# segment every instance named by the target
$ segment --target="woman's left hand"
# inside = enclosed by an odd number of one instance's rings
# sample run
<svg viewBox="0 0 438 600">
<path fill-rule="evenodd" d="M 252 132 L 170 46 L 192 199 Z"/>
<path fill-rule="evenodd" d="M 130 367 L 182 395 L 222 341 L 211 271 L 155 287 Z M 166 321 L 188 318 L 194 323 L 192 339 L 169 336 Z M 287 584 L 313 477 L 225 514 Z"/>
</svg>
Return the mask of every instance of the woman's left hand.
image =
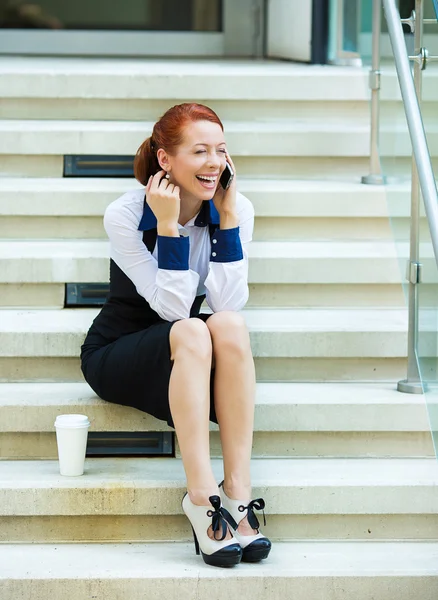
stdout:
<svg viewBox="0 0 438 600">
<path fill-rule="evenodd" d="M 223 189 L 219 182 L 213 199 L 213 201 L 215 206 L 220 215 L 228 215 L 235 214 L 237 210 L 236 205 L 236 169 L 227 151 L 226 156 L 226 160 L 232 168 L 234 175 L 232 182 L 227 190 Z"/>
</svg>

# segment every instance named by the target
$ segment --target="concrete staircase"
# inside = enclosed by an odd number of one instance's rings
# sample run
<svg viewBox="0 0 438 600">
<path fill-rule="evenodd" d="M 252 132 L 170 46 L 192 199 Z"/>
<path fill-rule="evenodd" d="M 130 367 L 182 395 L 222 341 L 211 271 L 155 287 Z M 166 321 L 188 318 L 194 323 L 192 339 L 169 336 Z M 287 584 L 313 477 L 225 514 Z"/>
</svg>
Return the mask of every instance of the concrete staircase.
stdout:
<svg viewBox="0 0 438 600">
<path fill-rule="evenodd" d="M 4 600 L 47 597 L 126 599 L 186 598 L 215 600 L 240 595 L 248 598 L 358 600 L 436 600 L 438 593 L 438 478 L 424 398 L 395 392 L 395 382 L 406 375 L 407 318 L 398 259 L 389 222 L 389 210 L 399 240 L 408 238 L 409 186 L 401 181 L 383 188 L 360 185 L 360 176 L 368 172 L 369 114 L 366 70 L 307 66 L 270 62 L 155 61 L 0 58 L 0 507 L 0 597 Z M 63 179 L 62 154 L 132 154 L 165 108 L 186 100 L 204 101 L 224 119 L 229 148 L 239 173 L 239 189 L 253 201 L 256 214 L 254 240 L 250 249 L 250 299 L 243 313 L 249 327 L 258 380 L 252 471 L 254 492 L 267 500 L 267 533 L 275 543 L 269 560 L 259 565 L 242 565 L 230 571 L 207 567 L 195 554 L 189 525 L 179 506 L 186 480 L 177 446 L 175 458 L 87 458 L 84 477 L 60 477 L 53 423 L 57 414 L 79 412 L 90 416 L 92 431 L 165 431 L 169 428 L 147 414 L 98 399 L 82 379 L 79 367 L 79 347 L 97 310 L 64 308 L 65 283 L 108 281 L 108 246 L 102 224 L 103 211 L 109 202 L 138 182 L 112 178 Z M 383 114 L 394 114 L 394 125 L 383 130 L 382 148 L 389 149 L 397 136 L 400 175 L 409 167 L 409 142 L 400 125 L 402 114 L 394 73 L 383 77 Z M 211 425 L 211 454 L 218 481 L 221 475 L 220 446 L 217 426 Z M 426 112 L 438 101 L 436 75 L 425 82 Z M 436 294 L 437 284 L 432 261 L 425 263 L 429 294 Z M 407 256 L 407 244 L 397 247 Z M 432 127 L 431 144 L 438 140 Z"/>
</svg>

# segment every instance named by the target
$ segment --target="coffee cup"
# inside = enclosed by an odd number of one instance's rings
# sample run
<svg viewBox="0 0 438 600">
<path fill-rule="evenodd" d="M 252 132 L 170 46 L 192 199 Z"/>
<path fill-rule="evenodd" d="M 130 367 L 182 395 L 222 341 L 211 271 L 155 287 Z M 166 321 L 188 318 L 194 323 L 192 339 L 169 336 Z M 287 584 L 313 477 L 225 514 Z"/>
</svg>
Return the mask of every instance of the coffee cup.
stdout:
<svg viewBox="0 0 438 600">
<path fill-rule="evenodd" d="M 79 476 L 84 473 L 86 449 L 90 422 L 87 416 L 76 414 L 57 415 L 55 423 L 59 462 L 60 470 L 60 474 L 64 476 Z"/>
</svg>

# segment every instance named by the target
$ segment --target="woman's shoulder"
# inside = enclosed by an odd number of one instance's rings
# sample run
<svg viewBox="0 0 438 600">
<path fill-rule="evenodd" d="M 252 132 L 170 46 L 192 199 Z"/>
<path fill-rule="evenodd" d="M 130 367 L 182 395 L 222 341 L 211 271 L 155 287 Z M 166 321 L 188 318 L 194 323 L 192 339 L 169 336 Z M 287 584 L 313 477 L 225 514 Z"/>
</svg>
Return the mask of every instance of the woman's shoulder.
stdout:
<svg viewBox="0 0 438 600">
<path fill-rule="evenodd" d="M 248 219 L 254 217 L 255 211 L 252 203 L 245 195 L 238 191 L 237 190 L 236 199 L 237 211 L 242 220 Z"/>
<path fill-rule="evenodd" d="M 130 221 L 133 220 L 139 222 L 143 213 L 145 192 L 143 187 L 139 188 L 133 189 L 127 191 L 109 204 L 106 208 L 104 218 L 105 220 L 112 219 L 126 219 Z"/>
</svg>

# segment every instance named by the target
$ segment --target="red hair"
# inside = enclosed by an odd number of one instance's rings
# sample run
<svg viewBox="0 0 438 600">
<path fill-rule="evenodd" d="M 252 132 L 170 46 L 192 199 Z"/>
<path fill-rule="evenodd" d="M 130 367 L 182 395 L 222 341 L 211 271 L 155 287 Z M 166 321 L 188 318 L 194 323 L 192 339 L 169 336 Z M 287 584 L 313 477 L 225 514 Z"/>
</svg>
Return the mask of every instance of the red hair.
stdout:
<svg viewBox="0 0 438 600">
<path fill-rule="evenodd" d="M 146 186 L 150 176 L 156 174 L 161 168 L 158 162 L 157 155 L 157 151 L 160 147 L 170 154 L 174 153 L 178 145 L 182 144 L 183 138 L 183 129 L 188 123 L 198 121 L 209 121 L 217 124 L 224 130 L 223 124 L 215 112 L 207 106 L 195 103 L 184 103 L 171 107 L 155 124 L 153 130 L 152 135 L 144 141 L 138 149 L 134 161 L 134 173 L 135 177 L 142 185 Z"/>
</svg>

